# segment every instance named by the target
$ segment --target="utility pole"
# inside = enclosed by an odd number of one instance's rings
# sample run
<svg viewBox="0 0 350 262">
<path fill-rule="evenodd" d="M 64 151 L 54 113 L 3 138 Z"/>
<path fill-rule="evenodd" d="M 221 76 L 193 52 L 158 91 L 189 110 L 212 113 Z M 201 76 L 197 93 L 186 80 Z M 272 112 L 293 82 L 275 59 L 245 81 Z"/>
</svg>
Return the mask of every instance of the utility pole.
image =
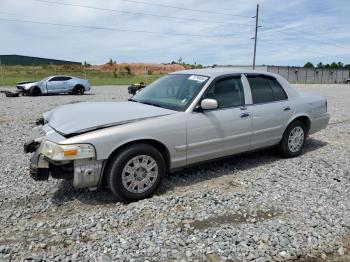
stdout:
<svg viewBox="0 0 350 262">
<path fill-rule="evenodd" d="M 253 37 L 254 41 L 254 47 L 253 64 L 253 70 L 255 69 L 256 59 L 256 53 L 257 41 L 257 37 L 258 29 L 260 26 L 258 25 L 259 9 L 259 4 L 257 4 L 256 15 L 257 16 L 251 17 L 256 19 L 255 30 L 255 37 Z"/>
</svg>

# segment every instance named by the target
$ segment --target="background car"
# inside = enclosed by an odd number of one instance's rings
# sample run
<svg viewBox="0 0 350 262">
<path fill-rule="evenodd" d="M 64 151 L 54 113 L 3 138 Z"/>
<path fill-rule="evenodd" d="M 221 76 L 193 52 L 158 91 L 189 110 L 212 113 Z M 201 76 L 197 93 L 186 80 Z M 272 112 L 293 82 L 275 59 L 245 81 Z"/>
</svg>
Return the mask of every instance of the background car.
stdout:
<svg viewBox="0 0 350 262">
<path fill-rule="evenodd" d="M 349 84 L 350 84 L 350 77 L 346 79 L 345 78 L 344 83 Z"/>
<path fill-rule="evenodd" d="M 149 85 L 125 102 L 84 102 L 64 105 L 45 113 L 32 132 L 31 140 L 25 146 L 25 151 L 34 153 L 31 160 L 31 176 L 37 180 L 47 180 L 49 176 L 73 181 L 73 186 L 77 188 L 82 187 L 94 188 L 105 183 L 118 199 L 125 201 L 142 199 L 155 192 L 166 172 L 218 158 L 269 147 L 277 146 L 284 157 L 295 157 L 301 154 L 308 135 L 319 131 L 327 126 L 330 116 L 327 110 L 327 99 L 321 96 L 300 91 L 290 86 L 286 80 L 279 75 L 255 71 L 234 71 L 230 69 L 202 69 L 176 72 L 165 76 Z"/>
<path fill-rule="evenodd" d="M 36 82 L 21 82 L 16 85 L 17 89 L 24 94 L 28 95 L 37 96 L 44 94 L 63 93 L 68 93 L 76 95 L 83 95 L 85 91 L 90 91 L 90 84 L 88 80 L 76 77 L 70 76 L 50 76 L 48 77 Z"/>
</svg>

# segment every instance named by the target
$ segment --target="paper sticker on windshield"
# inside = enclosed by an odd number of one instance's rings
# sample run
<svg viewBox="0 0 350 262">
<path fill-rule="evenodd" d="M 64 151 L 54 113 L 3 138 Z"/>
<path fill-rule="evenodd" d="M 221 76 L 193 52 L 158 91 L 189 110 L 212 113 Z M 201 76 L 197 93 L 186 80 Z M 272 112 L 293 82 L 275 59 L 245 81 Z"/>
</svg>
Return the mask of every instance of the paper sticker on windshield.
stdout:
<svg viewBox="0 0 350 262">
<path fill-rule="evenodd" d="M 187 79 L 196 81 L 201 82 L 203 82 L 207 80 L 209 78 L 207 77 L 196 75 L 192 75 Z"/>
</svg>

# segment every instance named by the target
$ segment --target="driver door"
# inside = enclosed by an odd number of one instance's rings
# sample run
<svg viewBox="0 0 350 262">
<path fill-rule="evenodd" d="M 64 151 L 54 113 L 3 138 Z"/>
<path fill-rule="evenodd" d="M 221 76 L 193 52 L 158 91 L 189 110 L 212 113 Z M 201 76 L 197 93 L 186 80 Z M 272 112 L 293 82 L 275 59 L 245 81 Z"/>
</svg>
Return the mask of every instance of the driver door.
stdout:
<svg viewBox="0 0 350 262">
<path fill-rule="evenodd" d="M 203 98 L 210 98 L 218 100 L 218 108 L 213 110 L 193 112 L 188 114 L 187 123 L 187 164 L 195 163 L 230 155 L 249 150 L 252 126 L 252 116 L 245 106 L 245 96 L 241 75 L 218 78 L 208 89 Z"/>
<path fill-rule="evenodd" d="M 47 82 L 47 89 L 48 93 L 54 93 L 61 92 L 62 88 L 62 82 L 61 77 L 57 76 L 52 78 Z"/>
</svg>

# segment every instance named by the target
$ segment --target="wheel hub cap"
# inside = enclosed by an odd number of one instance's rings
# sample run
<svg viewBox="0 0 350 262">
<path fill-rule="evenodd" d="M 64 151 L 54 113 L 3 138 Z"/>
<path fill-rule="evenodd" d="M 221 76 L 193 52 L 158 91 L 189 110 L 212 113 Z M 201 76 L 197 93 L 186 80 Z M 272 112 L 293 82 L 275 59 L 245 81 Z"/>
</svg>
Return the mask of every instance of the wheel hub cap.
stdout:
<svg viewBox="0 0 350 262">
<path fill-rule="evenodd" d="M 296 126 L 290 133 L 288 139 L 288 147 L 290 151 L 294 153 L 300 150 L 303 144 L 305 135 L 304 136 L 304 131 L 300 126 Z"/>
<path fill-rule="evenodd" d="M 128 191 L 132 193 L 142 193 L 146 191 L 152 187 L 156 181 L 158 176 L 158 165 L 156 161 L 151 156 L 145 155 L 139 155 L 134 157 L 127 162 L 124 167 L 122 173 L 122 181 L 124 188 Z"/>
</svg>

